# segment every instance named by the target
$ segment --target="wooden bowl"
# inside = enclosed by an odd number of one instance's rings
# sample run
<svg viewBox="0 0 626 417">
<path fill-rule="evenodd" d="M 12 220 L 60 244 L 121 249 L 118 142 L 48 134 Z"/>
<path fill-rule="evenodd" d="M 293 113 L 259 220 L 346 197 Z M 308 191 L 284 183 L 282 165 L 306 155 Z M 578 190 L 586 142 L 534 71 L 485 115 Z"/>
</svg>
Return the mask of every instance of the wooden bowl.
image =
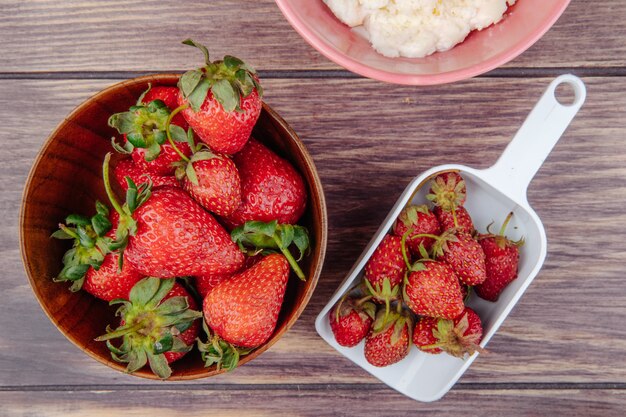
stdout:
<svg viewBox="0 0 626 417">
<path fill-rule="evenodd" d="M 166 74 L 140 77 L 116 84 L 95 95 L 79 106 L 62 122 L 46 141 L 31 170 L 25 187 L 20 216 L 20 230 L 21 252 L 27 275 L 34 292 L 46 315 L 65 336 L 83 351 L 98 361 L 123 372 L 126 366 L 112 360 L 105 343 L 93 341 L 97 336 L 104 334 L 107 324 L 116 325 L 115 308 L 83 291 L 69 292 L 67 283 L 56 283 L 52 281 L 62 268 L 62 255 L 68 248 L 68 243 L 49 237 L 69 213 L 93 214 L 95 200 L 107 201 L 101 177 L 101 166 L 105 154 L 112 150 L 109 139 L 117 133 L 106 124 L 110 114 L 127 110 L 149 85 L 176 85 L 180 75 Z M 321 271 L 327 242 L 327 216 L 323 190 L 314 164 L 304 145 L 286 122 L 267 105 L 263 104 L 262 112 L 253 132 L 254 137 L 291 162 L 303 176 L 308 188 L 307 210 L 299 223 L 309 228 L 311 239 L 311 251 L 301 265 L 308 279 L 305 283 L 292 276 L 288 284 L 284 301 L 274 333 L 268 342 L 240 360 L 240 366 L 255 358 L 275 343 L 296 321 L 306 306 L 314 290 Z M 173 373 L 169 380 L 187 380 L 211 376 L 222 373 L 213 367 L 205 368 L 198 352 L 194 350 L 179 361 L 172 364 Z M 133 374 L 144 378 L 157 379 L 149 369 L 145 368 Z"/>
</svg>

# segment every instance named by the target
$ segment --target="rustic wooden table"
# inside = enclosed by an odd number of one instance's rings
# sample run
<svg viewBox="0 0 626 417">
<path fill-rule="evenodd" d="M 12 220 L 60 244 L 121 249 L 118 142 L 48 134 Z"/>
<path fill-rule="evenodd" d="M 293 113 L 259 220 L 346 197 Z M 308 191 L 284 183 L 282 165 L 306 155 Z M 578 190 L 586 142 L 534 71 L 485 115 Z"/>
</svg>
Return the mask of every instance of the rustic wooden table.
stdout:
<svg viewBox="0 0 626 417">
<path fill-rule="evenodd" d="M 189 416 L 240 415 L 403 415 L 415 412 L 497 416 L 530 415 L 623 416 L 626 405 L 626 287 L 623 273 L 626 262 L 626 240 L 622 237 L 626 196 L 626 64 L 626 4 L 623 0 L 573 1 L 561 19 L 543 39 L 516 60 L 482 77 L 449 85 L 428 88 L 393 86 L 362 78 L 342 70 L 313 50 L 292 30 L 271 0 L 226 1 L 100 1 L 4 0 L 0 2 L 0 106 L 3 144 L 0 160 L 0 416 L 176 415 L 179 410 Z M 330 223 L 326 263 L 315 294 L 300 320 L 274 347 L 253 362 L 230 374 L 194 383 L 151 383 L 111 370 L 84 355 L 55 329 L 38 306 L 23 272 L 18 246 L 18 213 L 23 185 L 30 167 L 44 139 L 71 109 L 96 92 L 122 79 L 155 72 L 181 71 L 199 64 L 198 52 L 179 44 L 189 36 L 211 45 L 214 57 L 229 52 L 258 66 L 266 89 L 266 99 L 299 133 L 315 159 L 326 193 Z M 489 345 L 491 353 L 480 357 L 445 398 L 433 404 L 419 404 L 393 391 L 336 353 L 315 334 L 314 320 L 411 177 L 434 164 L 461 163 L 480 168 L 492 165 L 552 77 L 569 71 L 581 76 L 588 85 L 588 101 L 531 185 L 528 198 L 546 225 L 550 249 L 543 269 Z"/>
</svg>

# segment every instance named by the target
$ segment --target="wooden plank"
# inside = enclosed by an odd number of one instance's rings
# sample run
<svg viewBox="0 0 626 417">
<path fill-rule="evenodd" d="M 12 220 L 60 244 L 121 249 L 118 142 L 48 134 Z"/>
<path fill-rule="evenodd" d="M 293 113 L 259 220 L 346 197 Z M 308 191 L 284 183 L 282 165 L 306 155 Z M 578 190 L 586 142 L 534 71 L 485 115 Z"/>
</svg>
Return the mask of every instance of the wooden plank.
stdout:
<svg viewBox="0 0 626 417">
<path fill-rule="evenodd" d="M 550 80 L 485 79 L 417 90 L 358 79 L 354 80 L 266 80 L 267 101 L 292 125 L 308 146 L 318 166 L 328 201 L 330 232 L 326 263 L 315 294 L 301 319 L 287 335 L 260 358 L 234 372 L 213 380 L 219 383 L 374 383 L 374 379 L 332 350 L 316 335 L 313 325 L 315 317 L 332 294 L 411 177 L 429 167 L 447 162 L 485 168 L 495 161 Z M 626 128 L 621 120 L 626 108 L 626 78 L 588 78 L 589 100 L 530 187 L 529 199 L 546 225 L 549 242 L 549 255 L 543 270 L 489 345 L 491 354 L 480 357 L 461 381 L 465 382 L 620 382 L 626 374 L 626 310 L 626 288 L 623 284 L 623 265 L 626 260 L 626 246 L 618 228 L 624 223 L 626 147 Z M 14 385 L 146 383 L 110 370 L 82 354 L 52 327 L 36 303 L 23 272 L 18 251 L 17 216 L 21 192 L 29 167 L 47 134 L 74 106 L 112 81 L 108 80 L 0 80 L 0 105 L 4 110 L 4 146 L 0 150 L 0 321 L 0 386 Z"/>
<path fill-rule="evenodd" d="M 288 24 L 272 0 L 249 0 L 237 3 L 237 8 L 228 0 L 171 2 L 132 0 L 115 0 L 97 1 L 71 0 L 60 2 L 52 0 L 4 0 L 0 6 L 0 34 L 3 40 L 3 59 L 0 65 L 0 72 L 101 71 L 159 71 L 187 69 L 200 63 L 201 56 L 190 48 L 181 46 L 179 41 L 191 37 L 209 44 L 214 57 L 229 53 L 248 60 L 251 64 L 266 70 L 329 69 L 339 68 L 307 44 Z M 505 67 L 621 67 L 626 50 L 623 40 L 626 36 L 626 4 L 621 0 L 594 1 L 592 8 L 587 1 L 575 0 L 548 34 L 533 47 Z"/>
<path fill-rule="evenodd" d="M 458 389 L 451 392 L 443 399 L 434 403 L 418 403 L 394 391 L 377 386 L 370 389 L 337 388 L 331 385 L 318 390 L 312 390 L 304 386 L 295 386 L 290 388 L 241 390 L 234 388 L 230 389 L 164 390 L 157 391 L 125 390 L 14 392 L 0 392 L 0 401 L 3 405 L 3 415 L 7 417 L 37 416 L 54 417 L 92 416 L 97 417 L 121 415 L 130 417 L 151 415 L 155 417 L 177 415 L 192 417 L 207 415 L 261 417 L 278 415 L 310 417 L 369 415 L 367 416 L 416 415 L 423 413 L 434 416 L 446 416 L 451 415 L 507 417 L 514 411 L 518 415 L 534 416 L 547 415 L 562 415 L 565 409 L 568 415 L 574 417 L 601 416 L 605 417 L 622 416 L 626 403 L 626 392 L 622 390 L 472 390 Z"/>
</svg>

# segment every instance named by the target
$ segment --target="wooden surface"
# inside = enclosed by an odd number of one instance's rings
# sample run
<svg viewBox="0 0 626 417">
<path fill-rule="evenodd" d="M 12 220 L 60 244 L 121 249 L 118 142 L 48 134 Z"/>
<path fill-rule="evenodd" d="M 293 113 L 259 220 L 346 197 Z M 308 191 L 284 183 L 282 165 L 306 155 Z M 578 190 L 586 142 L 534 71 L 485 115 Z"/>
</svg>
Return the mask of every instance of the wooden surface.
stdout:
<svg viewBox="0 0 626 417">
<path fill-rule="evenodd" d="M 0 106 L 3 124 L 0 159 L 0 416 L 171 415 L 177 403 L 190 415 L 357 415 L 406 415 L 414 413 L 510 416 L 519 415 L 621 416 L 626 408 L 626 290 L 623 270 L 626 263 L 626 243 L 623 238 L 626 161 L 626 65 L 626 4 L 621 0 L 573 1 L 563 17 L 540 42 L 508 65 L 482 77 L 451 85 L 425 88 L 393 86 L 353 76 L 321 57 L 288 26 L 272 1 L 187 1 L 170 4 L 153 1 L 30 1 L 5 0 L 0 3 L 0 30 L 3 58 L 0 62 Z M 18 250 L 17 221 L 20 197 L 27 173 L 44 139 L 71 109 L 102 88 L 130 76 L 164 70 L 180 71 L 198 64 L 200 56 L 177 43 L 189 35 L 211 44 L 216 56 L 228 51 L 250 60 L 263 74 L 267 101 L 298 132 L 314 158 L 325 189 L 329 218 L 329 241 L 325 266 L 318 287 L 300 320 L 277 344 L 251 363 L 227 375 L 185 384 L 144 381 L 115 372 L 84 355 L 55 329 L 39 307 L 25 277 Z M 542 270 L 489 345 L 490 354 L 479 357 L 450 393 L 439 402 L 424 405 L 400 396 L 339 355 L 315 334 L 314 319 L 332 294 L 412 176 L 441 163 L 461 163 L 483 169 L 495 161 L 554 75 L 565 72 L 581 74 L 588 87 L 588 100 L 529 188 L 529 201 L 543 220 L 549 240 L 548 257 Z M 233 4 L 243 4 L 245 13 L 233 11 Z"/>
</svg>

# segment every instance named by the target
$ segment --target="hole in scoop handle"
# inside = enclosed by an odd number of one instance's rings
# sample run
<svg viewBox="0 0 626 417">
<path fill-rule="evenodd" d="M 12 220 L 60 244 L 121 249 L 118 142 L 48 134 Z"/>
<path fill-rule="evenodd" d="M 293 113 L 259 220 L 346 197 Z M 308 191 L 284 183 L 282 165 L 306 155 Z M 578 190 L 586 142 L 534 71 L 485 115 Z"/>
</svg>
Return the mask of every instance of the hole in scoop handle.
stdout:
<svg viewBox="0 0 626 417">
<path fill-rule="evenodd" d="M 527 187 L 584 102 L 586 97 L 586 89 L 584 83 L 577 76 L 567 74 L 558 77 L 551 83 L 522 126 L 495 165 L 490 168 L 485 172 L 502 191 L 508 190 L 525 200 Z M 557 87 L 562 84 L 568 84 L 573 88 L 575 97 L 573 103 L 565 105 L 558 101 L 555 94 Z"/>
</svg>

